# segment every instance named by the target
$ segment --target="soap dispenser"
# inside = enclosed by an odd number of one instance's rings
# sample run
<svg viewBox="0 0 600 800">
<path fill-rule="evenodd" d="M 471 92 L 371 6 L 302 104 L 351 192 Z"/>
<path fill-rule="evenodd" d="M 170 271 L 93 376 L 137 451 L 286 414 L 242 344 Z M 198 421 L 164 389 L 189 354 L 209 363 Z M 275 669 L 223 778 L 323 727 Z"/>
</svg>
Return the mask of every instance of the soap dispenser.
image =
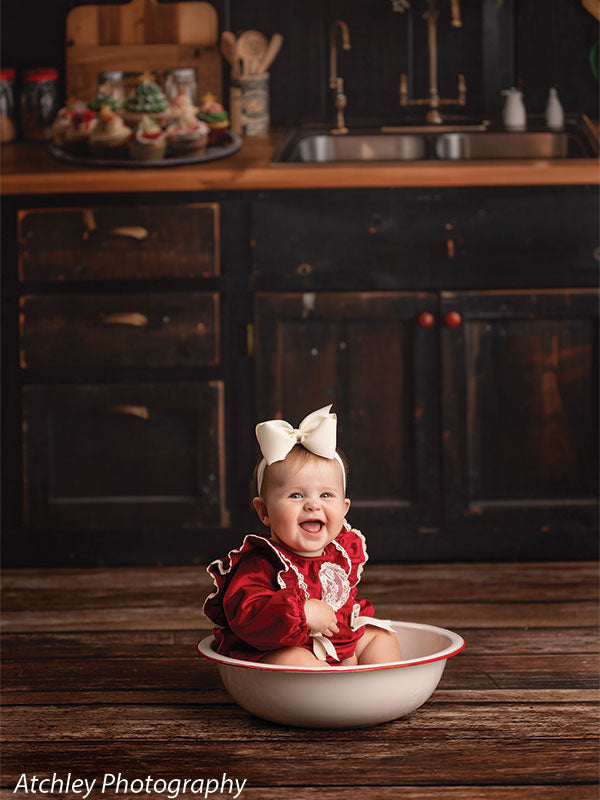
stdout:
<svg viewBox="0 0 600 800">
<path fill-rule="evenodd" d="M 500 93 L 506 97 L 502 115 L 503 121 L 506 128 L 511 131 L 524 131 L 526 128 L 526 110 L 524 105 L 521 91 L 512 86 L 509 90 L 504 90 Z"/>
<path fill-rule="evenodd" d="M 546 126 L 552 130 L 559 131 L 563 129 L 564 125 L 564 111 L 555 87 L 550 88 L 547 102 L 545 112 Z"/>
</svg>

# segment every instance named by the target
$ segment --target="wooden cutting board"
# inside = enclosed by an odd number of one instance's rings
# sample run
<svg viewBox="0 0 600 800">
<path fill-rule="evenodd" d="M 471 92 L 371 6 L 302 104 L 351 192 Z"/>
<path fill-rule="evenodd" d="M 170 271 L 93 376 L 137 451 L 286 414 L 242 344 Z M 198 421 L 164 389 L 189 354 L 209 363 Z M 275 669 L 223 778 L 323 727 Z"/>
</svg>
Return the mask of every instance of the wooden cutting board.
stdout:
<svg viewBox="0 0 600 800">
<path fill-rule="evenodd" d="M 177 67 L 192 67 L 196 69 L 199 97 L 208 90 L 221 100 L 222 84 L 222 65 L 218 42 L 218 19 L 216 9 L 207 2 L 192 0 L 186 2 L 162 3 L 155 0 L 133 0 L 125 5 L 81 5 L 74 8 L 67 14 L 66 29 L 66 96 L 88 101 L 96 95 L 99 71 L 122 70 L 126 72 L 153 72 L 161 83 L 164 71 Z"/>
</svg>

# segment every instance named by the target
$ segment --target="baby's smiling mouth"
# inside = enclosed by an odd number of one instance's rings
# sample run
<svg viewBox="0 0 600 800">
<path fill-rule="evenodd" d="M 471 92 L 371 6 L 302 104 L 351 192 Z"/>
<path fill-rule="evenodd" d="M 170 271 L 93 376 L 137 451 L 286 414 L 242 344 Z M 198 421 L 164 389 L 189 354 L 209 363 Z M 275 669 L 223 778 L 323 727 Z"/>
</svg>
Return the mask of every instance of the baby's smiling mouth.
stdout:
<svg viewBox="0 0 600 800">
<path fill-rule="evenodd" d="M 320 520 L 314 519 L 306 520 L 300 523 L 300 527 L 304 530 L 309 533 L 319 533 L 324 526 L 324 522 Z"/>
</svg>

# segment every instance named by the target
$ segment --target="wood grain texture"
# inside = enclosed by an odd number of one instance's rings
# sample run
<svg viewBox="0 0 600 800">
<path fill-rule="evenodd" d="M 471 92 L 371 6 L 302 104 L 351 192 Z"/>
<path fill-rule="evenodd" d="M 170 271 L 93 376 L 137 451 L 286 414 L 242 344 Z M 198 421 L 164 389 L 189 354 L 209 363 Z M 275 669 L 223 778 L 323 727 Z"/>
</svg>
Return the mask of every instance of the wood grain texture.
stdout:
<svg viewBox="0 0 600 800">
<path fill-rule="evenodd" d="M 37 143 L 13 142 L 2 148 L 1 159 L 2 182 L 1 193 L 7 195 L 32 194 L 46 195 L 83 193 L 106 194 L 117 192 L 168 192 L 232 190 L 425 187 L 597 185 L 598 171 L 594 159 L 532 160 L 447 163 L 422 162 L 358 165 L 270 165 L 270 159 L 282 135 L 276 132 L 266 136 L 246 138 L 240 152 L 224 160 L 189 166 L 183 169 L 177 167 L 138 170 L 106 169 L 100 172 L 96 168 L 76 167 L 58 162 Z"/>
<path fill-rule="evenodd" d="M 340 800 L 355 797 L 383 800 L 593 800 L 598 792 L 598 629 L 594 619 L 598 566 L 590 563 L 538 564 L 375 565 L 365 571 L 364 592 L 387 609 L 417 620 L 425 608 L 432 617 L 466 622 L 456 627 L 468 640 L 465 651 L 448 662 L 442 681 L 429 702 L 408 717 L 368 729 L 326 730 L 290 729 L 257 719 L 240 709 L 225 692 L 213 664 L 194 656 L 195 642 L 209 631 L 198 609 L 211 584 L 202 568 L 134 568 L 75 570 L 12 570 L 4 573 L 2 768 L 0 800 L 7 800 L 21 774 L 95 776 L 119 772 L 128 779 L 233 776 L 248 781 L 241 797 L 253 800 Z M 118 797 L 130 800 L 139 795 L 124 790 Z"/>
<path fill-rule="evenodd" d="M 210 91 L 221 97 L 221 58 L 217 47 L 218 19 L 216 9 L 207 2 L 160 3 L 155 0 L 132 0 L 128 3 L 117 5 L 81 5 L 72 9 L 66 17 L 66 77 L 67 95 L 89 100 L 95 95 L 99 72 L 113 70 L 154 73 L 160 79 L 165 71 L 177 67 L 194 67 L 197 71 L 200 92 Z"/>
</svg>

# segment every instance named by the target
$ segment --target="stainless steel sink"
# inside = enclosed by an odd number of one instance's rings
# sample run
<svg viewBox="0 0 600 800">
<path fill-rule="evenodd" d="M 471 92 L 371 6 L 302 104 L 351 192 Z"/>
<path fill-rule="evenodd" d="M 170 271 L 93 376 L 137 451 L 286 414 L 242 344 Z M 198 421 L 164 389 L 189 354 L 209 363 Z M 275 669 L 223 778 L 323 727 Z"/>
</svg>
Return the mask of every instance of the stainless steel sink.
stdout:
<svg viewBox="0 0 600 800">
<path fill-rule="evenodd" d="M 435 153 L 438 159 L 449 160 L 544 158 L 542 159 L 578 158 L 585 157 L 587 154 L 581 140 L 570 132 L 533 131 L 519 132 L 495 131 L 484 132 L 453 132 L 440 134 L 435 139 Z"/>
<path fill-rule="evenodd" d="M 394 128 L 381 128 L 357 129 L 345 135 L 334 135 L 326 126 L 294 129 L 285 138 L 272 159 L 272 163 L 327 164 L 350 162 L 403 162 L 431 160 L 541 159 L 590 158 L 598 156 L 598 137 L 586 117 L 573 116 L 566 121 L 565 131 L 553 132 L 543 128 L 543 119 L 533 121 L 529 130 L 522 132 L 510 132 L 497 125 L 487 123 L 438 127 L 417 125 Z"/>
<path fill-rule="evenodd" d="M 425 136 L 413 134 L 359 134 L 337 135 L 319 133 L 300 138 L 290 150 L 285 162 L 313 163 L 381 161 L 404 161 L 421 160 L 426 158 L 427 145 Z"/>
</svg>

